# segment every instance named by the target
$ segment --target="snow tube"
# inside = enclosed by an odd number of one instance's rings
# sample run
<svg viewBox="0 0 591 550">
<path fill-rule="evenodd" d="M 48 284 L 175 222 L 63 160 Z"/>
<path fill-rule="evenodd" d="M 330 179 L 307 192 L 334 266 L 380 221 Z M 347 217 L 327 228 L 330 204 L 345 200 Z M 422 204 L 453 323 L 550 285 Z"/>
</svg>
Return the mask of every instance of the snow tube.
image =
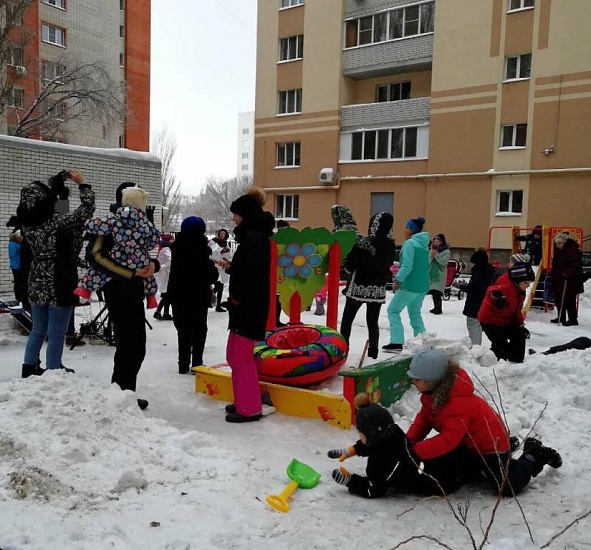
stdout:
<svg viewBox="0 0 591 550">
<path fill-rule="evenodd" d="M 319 382 L 336 374 L 347 359 L 348 345 L 340 333 L 326 326 L 310 325 L 301 324 L 279 328 L 268 333 L 265 340 L 256 344 L 254 348 L 254 356 L 258 371 L 261 380 L 290 386 L 304 386 Z"/>
</svg>

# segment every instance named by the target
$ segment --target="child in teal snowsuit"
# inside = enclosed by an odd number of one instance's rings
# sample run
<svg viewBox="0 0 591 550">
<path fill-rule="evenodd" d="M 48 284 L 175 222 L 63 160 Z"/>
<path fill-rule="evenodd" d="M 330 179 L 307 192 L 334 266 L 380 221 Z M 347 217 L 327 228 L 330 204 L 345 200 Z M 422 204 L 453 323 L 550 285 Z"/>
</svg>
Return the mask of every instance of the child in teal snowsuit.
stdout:
<svg viewBox="0 0 591 550">
<path fill-rule="evenodd" d="M 387 310 L 390 327 L 390 343 L 382 347 L 384 351 L 394 353 L 402 350 L 404 342 L 404 330 L 400 316 L 403 309 L 407 308 L 410 321 L 415 336 L 426 331 L 421 314 L 421 309 L 424 298 L 429 289 L 429 251 L 428 246 L 430 239 L 429 233 L 422 231 L 425 220 L 423 217 L 407 220 L 404 232 L 406 240 L 402 246 L 400 254 L 399 269 L 394 280 L 394 295 L 388 306 Z"/>
</svg>

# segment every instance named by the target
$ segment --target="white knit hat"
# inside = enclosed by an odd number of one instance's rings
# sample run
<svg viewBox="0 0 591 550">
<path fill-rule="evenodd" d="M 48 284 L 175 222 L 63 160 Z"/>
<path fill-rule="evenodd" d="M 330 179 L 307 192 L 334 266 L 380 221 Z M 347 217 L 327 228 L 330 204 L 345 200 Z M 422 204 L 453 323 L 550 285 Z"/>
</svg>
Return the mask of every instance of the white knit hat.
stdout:
<svg viewBox="0 0 591 550">
<path fill-rule="evenodd" d="M 529 263 L 531 259 L 530 255 L 528 254 L 524 254 L 518 253 L 511 256 L 509 261 L 515 264 L 516 263 Z"/>
<path fill-rule="evenodd" d="M 136 208 L 141 210 L 145 210 L 147 206 L 148 197 L 149 193 L 145 190 L 137 186 L 129 187 L 123 190 L 122 197 L 122 206 L 132 206 Z"/>
</svg>

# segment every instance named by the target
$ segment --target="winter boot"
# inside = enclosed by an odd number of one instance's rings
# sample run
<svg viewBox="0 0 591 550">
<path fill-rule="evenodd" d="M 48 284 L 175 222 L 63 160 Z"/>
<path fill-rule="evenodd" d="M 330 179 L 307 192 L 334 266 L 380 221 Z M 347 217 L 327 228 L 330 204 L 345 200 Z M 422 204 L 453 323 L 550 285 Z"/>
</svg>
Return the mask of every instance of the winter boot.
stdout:
<svg viewBox="0 0 591 550">
<path fill-rule="evenodd" d="M 554 468 L 560 468 L 562 465 L 562 459 L 559 453 L 554 449 L 544 446 L 540 440 L 533 438 L 526 438 L 524 442 L 524 449 L 523 456 L 529 461 L 534 463 L 536 472 L 532 472 L 532 476 L 535 477 L 540 473 L 544 465 L 548 465 Z"/>
<path fill-rule="evenodd" d="M 71 334 L 73 335 L 66 335 L 65 341 L 65 345 L 70 348 L 81 347 L 85 346 L 86 342 L 82 339 L 82 337 L 75 334 Z"/>
<path fill-rule="evenodd" d="M 142 399 L 137 399 L 138 406 L 141 410 L 145 410 L 148 406 L 149 404 L 148 400 Z"/>
<path fill-rule="evenodd" d="M 233 412 L 235 413 L 230 413 L 226 415 L 225 420 L 230 423 L 240 423 L 259 421 L 262 417 L 261 413 L 250 416 L 244 416 L 237 412 Z"/>
<path fill-rule="evenodd" d="M 179 374 L 185 374 L 189 372 L 190 371 L 190 367 L 188 365 L 182 364 L 179 361 L 178 367 L 179 365 Z"/>
<path fill-rule="evenodd" d="M 162 316 L 161 320 L 168 321 L 172 321 L 173 319 L 172 315 L 171 315 L 168 313 L 164 313 Z"/>
<path fill-rule="evenodd" d="M 326 298 L 322 298 L 320 299 L 316 299 L 316 308 L 314 312 L 314 315 L 316 315 L 320 316 L 325 315 L 325 308 L 324 306 L 326 302 Z"/>
<path fill-rule="evenodd" d="M 45 370 L 41 368 L 39 364 L 34 365 L 22 364 L 22 378 L 27 378 L 33 375 L 39 376 L 44 374 Z"/>
<path fill-rule="evenodd" d="M 160 312 L 156 311 L 153 316 L 155 319 L 159 320 L 163 320 L 162 314 Z"/>
<path fill-rule="evenodd" d="M 403 345 L 401 344 L 389 343 L 389 344 L 382 346 L 382 350 L 388 353 L 395 353 L 403 351 Z"/>
<path fill-rule="evenodd" d="M 376 347 L 369 347 L 367 352 L 368 356 L 372 359 L 376 359 L 378 356 L 378 348 Z"/>
<path fill-rule="evenodd" d="M 68 368 L 63 365 L 62 365 L 58 368 L 62 370 L 63 370 L 68 373 L 75 373 L 75 370 L 70 368 Z"/>
</svg>

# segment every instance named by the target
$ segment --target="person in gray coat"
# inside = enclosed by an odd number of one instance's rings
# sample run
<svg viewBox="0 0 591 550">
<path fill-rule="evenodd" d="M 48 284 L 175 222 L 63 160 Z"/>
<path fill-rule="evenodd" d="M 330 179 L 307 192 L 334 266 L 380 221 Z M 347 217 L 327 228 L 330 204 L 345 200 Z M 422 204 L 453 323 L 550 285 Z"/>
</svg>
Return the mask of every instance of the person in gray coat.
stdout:
<svg viewBox="0 0 591 550">
<path fill-rule="evenodd" d="M 429 270 L 429 291 L 428 293 L 432 295 L 434 308 L 429 311 L 434 314 L 442 314 L 442 299 L 446 284 L 447 272 L 447 266 L 450 259 L 451 253 L 444 234 L 438 234 L 433 238 L 430 249 Z"/>
</svg>

